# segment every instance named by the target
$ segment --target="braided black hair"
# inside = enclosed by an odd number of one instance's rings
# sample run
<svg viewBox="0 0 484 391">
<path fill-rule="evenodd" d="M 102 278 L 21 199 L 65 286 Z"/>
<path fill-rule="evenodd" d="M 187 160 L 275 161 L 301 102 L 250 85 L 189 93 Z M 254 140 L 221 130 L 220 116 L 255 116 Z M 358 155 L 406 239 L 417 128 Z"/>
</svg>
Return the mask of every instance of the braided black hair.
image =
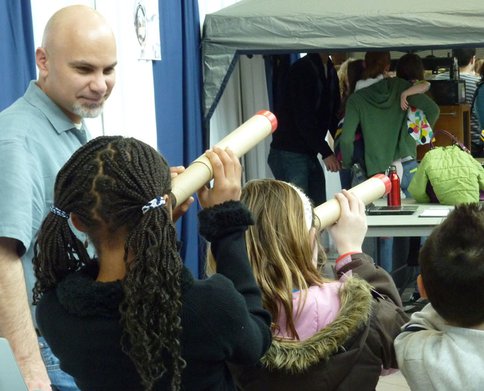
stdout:
<svg viewBox="0 0 484 391">
<path fill-rule="evenodd" d="M 161 207 L 149 210 L 146 214 L 142 214 L 142 206 L 157 196 L 169 194 L 171 189 L 171 178 L 168 164 L 158 152 L 139 140 L 117 136 L 103 136 L 94 139 L 76 151 L 57 175 L 54 192 L 54 205 L 65 212 L 77 215 L 95 246 L 98 240 L 96 233 L 104 226 L 113 235 L 121 227 L 127 230 L 124 259 L 127 270 L 123 283 L 124 297 L 120 309 L 123 332 L 122 347 L 134 363 L 146 389 L 150 391 L 156 381 L 167 373 L 171 375 L 172 390 L 181 389 L 181 373 L 185 363 L 181 356 L 180 336 L 181 332 L 181 278 L 182 264 L 176 247 L 176 233 L 167 207 Z M 67 275 L 96 261 L 91 260 L 83 244 L 70 230 L 67 220 L 50 212 L 42 224 L 35 247 L 34 268 L 37 279 L 34 290 L 34 301 L 38 302 L 42 294 L 53 287 Z M 128 262 L 128 252 L 135 257 Z"/>
</svg>

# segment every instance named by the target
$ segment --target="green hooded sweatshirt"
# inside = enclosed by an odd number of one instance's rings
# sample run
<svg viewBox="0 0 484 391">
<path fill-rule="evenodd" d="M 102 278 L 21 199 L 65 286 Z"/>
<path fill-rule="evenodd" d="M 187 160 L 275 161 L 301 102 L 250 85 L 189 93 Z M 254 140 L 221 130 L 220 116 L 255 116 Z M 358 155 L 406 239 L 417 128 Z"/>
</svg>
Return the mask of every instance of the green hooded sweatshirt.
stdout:
<svg viewBox="0 0 484 391">
<path fill-rule="evenodd" d="M 416 157 L 416 142 L 407 132 L 407 111 L 402 110 L 400 106 L 401 93 L 412 85 L 409 81 L 395 77 L 393 78 L 386 78 L 368 87 L 361 89 L 350 96 L 346 104 L 345 115 L 342 133 L 340 139 L 340 146 L 343 159 L 343 166 L 349 168 L 352 162 L 353 144 L 357 127 L 361 124 L 365 151 L 364 153 L 367 173 L 368 176 L 384 172 L 394 160 L 409 156 Z M 408 97 L 408 104 L 424 111 L 429 123 L 433 127 L 440 113 L 439 107 L 431 98 L 424 94 L 418 94 Z"/>
</svg>

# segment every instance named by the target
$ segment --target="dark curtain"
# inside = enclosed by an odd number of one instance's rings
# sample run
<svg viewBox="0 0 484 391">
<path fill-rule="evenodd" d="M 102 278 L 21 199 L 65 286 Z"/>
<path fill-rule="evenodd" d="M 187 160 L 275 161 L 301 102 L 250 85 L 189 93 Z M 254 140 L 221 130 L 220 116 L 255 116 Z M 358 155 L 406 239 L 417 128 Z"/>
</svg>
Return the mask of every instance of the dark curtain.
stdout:
<svg viewBox="0 0 484 391">
<path fill-rule="evenodd" d="M 167 159 L 171 166 L 182 165 L 186 167 L 206 149 L 203 143 L 204 138 L 202 126 L 201 95 L 201 64 L 200 41 L 200 25 L 197 0 L 159 0 L 161 50 L 162 60 L 153 62 L 158 148 Z M 203 274 L 202 266 L 204 256 L 203 241 L 198 234 L 197 217 L 198 207 L 195 203 L 177 226 L 182 244 L 181 254 L 187 267 L 196 275 Z"/>
<path fill-rule="evenodd" d="M 0 111 L 8 106 L 23 94 L 27 87 L 30 80 L 36 78 L 33 32 L 30 0 L 18 0 L 14 1 L 0 1 Z"/>
</svg>

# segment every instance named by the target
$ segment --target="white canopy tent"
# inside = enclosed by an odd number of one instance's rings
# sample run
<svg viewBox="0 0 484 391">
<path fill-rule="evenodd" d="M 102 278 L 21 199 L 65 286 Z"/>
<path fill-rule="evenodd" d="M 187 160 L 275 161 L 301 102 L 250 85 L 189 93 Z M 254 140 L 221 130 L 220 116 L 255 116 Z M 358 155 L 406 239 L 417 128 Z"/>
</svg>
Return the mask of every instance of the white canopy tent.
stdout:
<svg viewBox="0 0 484 391">
<path fill-rule="evenodd" d="M 461 46 L 484 47 L 484 0 L 469 0 L 463 3 L 452 0 L 427 1 L 409 0 L 402 2 L 383 0 L 352 0 L 325 2 L 318 0 L 243 0 L 237 3 L 205 16 L 202 44 L 204 71 L 204 112 L 207 120 L 211 117 L 236 64 L 240 54 L 261 54 L 316 51 L 321 49 L 351 52 L 378 49 L 398 50 L 451 48 Z"/>
<path fill-rule="evenodd" d="M 387 50 L 400 51 L 463 47 L 484 47 L 484 0 L 469 0 L 463 3 L 452 0 L 409 0 L 402 2 L 387 0 L 355 0 L 333 1 L 311 0 L 242 0 L 237 3 L 205 16 L 203 28 L 202 49 L 204 72 L 204 111 L 206 123 L 210 123 L 210 139 L 213 144 L 260 109 L 268 109 L 268 101 L 263 54 L 298 53 L 325 50 L 348 52 L 364 52 L 370 50 Z M 245 168 L 246 179 L 271 177 L 266 161 L 270 142 L 269 138 L 246 154 L 243 160 Z M 328 200 L 340 187 L 338 174 L 326 172 L 326 186 Z M 244 54 L 255 54 L 250 61 Z"/>
</svg>

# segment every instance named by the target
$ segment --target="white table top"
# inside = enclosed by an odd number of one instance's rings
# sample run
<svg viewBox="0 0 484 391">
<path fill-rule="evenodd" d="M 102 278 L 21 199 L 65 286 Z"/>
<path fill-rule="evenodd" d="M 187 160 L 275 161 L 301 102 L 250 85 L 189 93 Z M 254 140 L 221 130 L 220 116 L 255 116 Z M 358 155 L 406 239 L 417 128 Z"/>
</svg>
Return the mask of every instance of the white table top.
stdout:
<svg viewBox="0 0 484 391">
<path fill-rule="evenodd" d="M 366 237 L 393 237 L 428 236 L 435 226 L 439 225 L 446 217 L 422 217 L 420 216 L 424 211 L 433 215 L 432 210 L 437 215 L 443 210 L 452 210 L 454 206 L 435 204 L 418 204 L 412 199 L 403 199 L 401 205 L 417 205 L 418 209 L 411 215 L 367 215 L 368 229 Z M 386 199 L 383 198 L 373 203 L 376 205 L 386 205 Z"/>
</svg>

